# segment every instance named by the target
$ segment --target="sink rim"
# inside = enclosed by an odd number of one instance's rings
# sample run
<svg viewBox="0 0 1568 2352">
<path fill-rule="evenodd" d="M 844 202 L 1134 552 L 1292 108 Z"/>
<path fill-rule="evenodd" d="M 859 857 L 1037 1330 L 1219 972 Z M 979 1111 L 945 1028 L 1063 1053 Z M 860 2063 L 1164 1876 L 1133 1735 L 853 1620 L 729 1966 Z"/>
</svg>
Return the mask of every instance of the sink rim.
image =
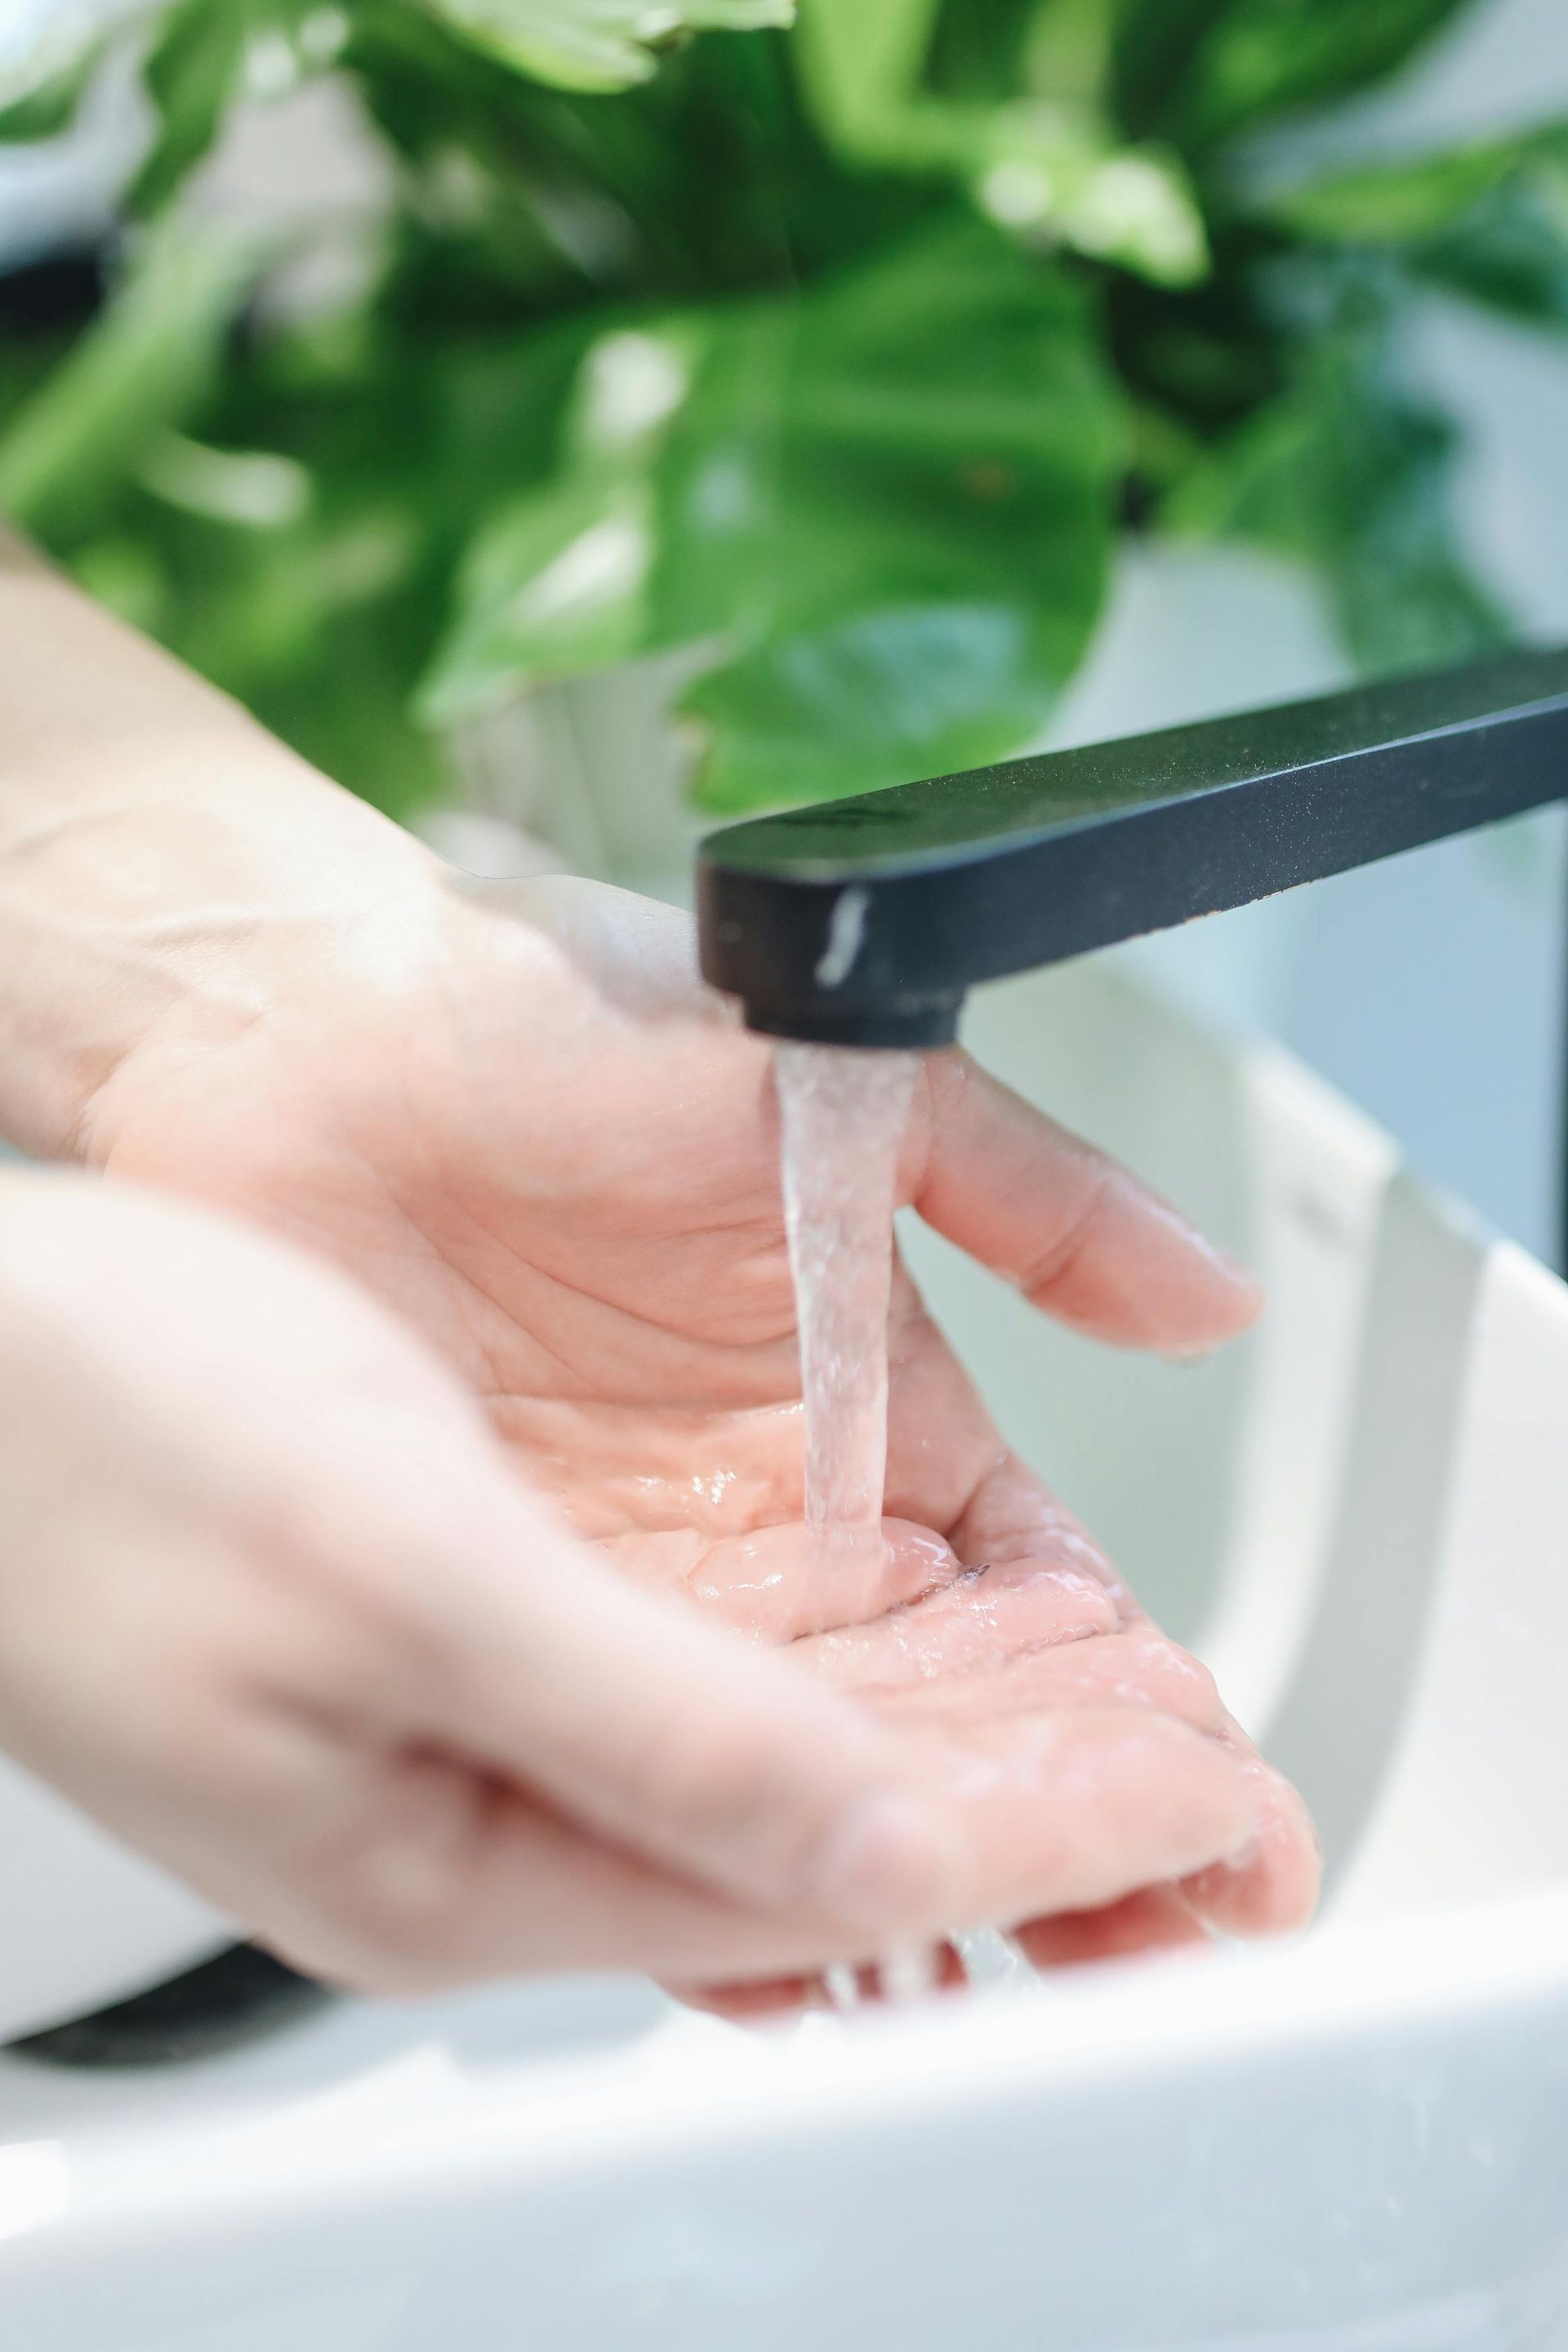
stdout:
<svg viewBox="0 0 1568 2352">
<path fill-rule="evenodd" d="M 60 2137 L 0 2147 L 0 2271 L 164 2242 L 193 2231 L 322 2225 L 332 2214 L 379 2206 L 437 2210 L 503 2181 L 510 2189 L 658 2168 L 661 2162 L 871 2122 L 1103 2086 L 1108 2094 L 1256 2056 L 1382 2035 L 1384 2048 L 1447 2022 L 1456 2032 L 1533 2004 L 1568 2004 L 1568 1885 L 1450 1910 L 1319 1927 L 1284 1943 L 1063 1969 L 1037 1995 L 998 1994 L 910 2011 L 876 2013 L 798 2034 L 746 2032 L 688 2015 L 628 2042 L 434 2079 L 426 2069 L 412 2089 L 374 2075 L 319 2095 L 226 2108 L 163 2123 L 75 2127 Z M 6 2234 L 7 2189 L 27 2201 L 29 2159 L 55 2184 L 54 2209 Z"/>
</svg>

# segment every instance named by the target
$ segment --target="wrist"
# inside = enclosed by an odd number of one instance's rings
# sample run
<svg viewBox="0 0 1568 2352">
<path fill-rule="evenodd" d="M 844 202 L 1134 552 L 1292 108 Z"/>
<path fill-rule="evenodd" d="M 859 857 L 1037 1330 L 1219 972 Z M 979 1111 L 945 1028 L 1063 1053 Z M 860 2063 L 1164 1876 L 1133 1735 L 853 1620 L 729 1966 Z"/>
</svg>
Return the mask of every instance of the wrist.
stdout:
<svg viewBox="0 0 1568 2352">
<path fill-rule="evenodd" d="M 349 940 L 393 895 L 430 888 L 437 864 L 409 835 L 311 770 L 224 696 L 93 605 L 58 573 L 0 563 L 0 1134 L 42 1158 L 89 1157 L 93 1108 L 121 1069 L 141 1055 L 196 1051 L 254 1023 L 299 957 L 335 931 Z"/>
<path fill-rule="evenodd" d="M 0 1134 L 37 1158 L 99 1162 L 108 1147 L 107 1117 L 115 1101 L 153 1070 L 219 1049 L 253 1028 L 312 974 L 319 988 L 374 963 L 388 934 L 441 896 L 437 862 L 410 835 L 315 774 L 258 730 L 251 743 L 186 741 L 156 777 L 128 763 L 69 791 L 70 817 L 0 838 Z"/>
<path fill-rule="evenodd" d="M 307 771 L 302 780 L 262 763 L 241 779 L 235 809 L 139 806 L 132 823 L 137 852 L 149 859 L 145 893 L 120 883 L 97 894 L 100 984 L 88 985 L 73 1041 L 57 1030 L 47 1058 L 47 1144 L 51 1155 L 102 1166 L 124 1121 L 174 1073 L 224 1051 L 296 1008 L 315 1018 L 394 975 L 414 942 L 429 939 L 444 908 L 443 868 L 411 835 Z M 102 846 L 110 856 L 121 825 L 106 821 Z"/>
</svg>

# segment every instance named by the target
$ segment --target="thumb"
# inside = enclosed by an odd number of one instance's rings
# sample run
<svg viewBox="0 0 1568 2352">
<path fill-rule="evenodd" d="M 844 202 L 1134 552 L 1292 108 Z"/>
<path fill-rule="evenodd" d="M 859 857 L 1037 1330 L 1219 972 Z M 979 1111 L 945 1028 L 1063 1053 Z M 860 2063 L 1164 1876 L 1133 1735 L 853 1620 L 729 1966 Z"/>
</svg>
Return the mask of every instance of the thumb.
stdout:
<svg viewBox="0 0 1568 2352">
<path fill-rule="evenodd" d="M 1259 1286 L 1243 1266 L 1204 1239 L 1181 1215 L 1112 1160 L 1059 1126 L 957 1052 L 926 1057 L 923 1146 L 910 1199 L 926 1223 L 1022 1290 L 1033 1304 L 1063 1322 L 1103 1340 L 1184 1354 L 1204 1351 L 1247 1328 L 1262 1305 Z"/>
</svg>

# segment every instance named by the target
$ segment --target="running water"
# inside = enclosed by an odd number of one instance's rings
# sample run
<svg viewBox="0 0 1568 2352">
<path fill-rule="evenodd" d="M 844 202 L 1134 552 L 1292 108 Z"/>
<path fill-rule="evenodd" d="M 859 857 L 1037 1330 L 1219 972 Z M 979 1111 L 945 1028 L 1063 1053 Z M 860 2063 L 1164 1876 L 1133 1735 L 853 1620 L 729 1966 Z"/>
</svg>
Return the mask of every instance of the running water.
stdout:
<svg viewBox="0 0 1568 2352">
<path fill-rule="evenodd" d="M 912 1053 L 780 1043 L 774 1049 L 775 1081 L 781 1108 L 783 1190 L 800 1341 L 805 1445 L 805 1517 L 819 1537 L 819 1561 L 830 1574 L 847 1575 L 878 1568 L 887 1456 L 888 1333 L 898 1160 L 910 1114 L 919 1056 Z M 1034 1973 L 1014 1940 L 990 1929 L 957 1937 L 961 1964 L 974 1983 L 1013 1980 Z M 940 1983 L 940 1952 L 907 1948 L 884 1955 L 879 1966 L 881 1991 L 889 2001 L 922 1998 Z M 840 1964 L 825 1971 L 825 1986 L 833 2006 L 845 2010 L 860 2004 L 857 1970 Z"/>
<path fill-rule="evenodd" d="M 805 1441 L 805 1517 L 828 1554 L 863 1556 L 879 1538 L 886 1464 L 888 1381 L 887 1345 L 897 1163 L 911 1103 L 918 1055 L 782 1043 L 775 1047 L 775 1076 L 782 1117 L 784 1196 L 800 1339 Z"/>
<path fill-rule="evenodd" d="M 834 1574 L 876 1571 L 880 1546 L 887 1454 L 888 1331 L 898 1159 L 909 1116 L 919 1056 L 911 1053 L 780 1043 L 774 1049 L 775 1080 L 781 1110 L 783 1191 L 799 1334 L 805 1429 L 805 1518 L 816 1537 L 817 1566 Z M 889 1999 L 911 1999 L 934 1983 L 933 1955 L 900 1950 L 881 1963 L 882 1988 Z M 858 1979 L 854 1969 L 839 1965 L 824 1973 L 828 1997 L 840 2009 L 858 2005 Z"/>
</svg>

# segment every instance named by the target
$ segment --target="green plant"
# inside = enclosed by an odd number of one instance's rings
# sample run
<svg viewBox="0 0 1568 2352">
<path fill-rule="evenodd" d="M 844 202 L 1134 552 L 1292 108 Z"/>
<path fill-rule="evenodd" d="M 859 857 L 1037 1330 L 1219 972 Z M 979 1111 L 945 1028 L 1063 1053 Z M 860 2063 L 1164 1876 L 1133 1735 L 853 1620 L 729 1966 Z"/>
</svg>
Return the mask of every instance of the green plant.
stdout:
<svg viewBox="0 0 1568 2352">
<path fill-rule="evenodd" d="M 1399 326 L 1421 289 L 1437 287 L 1561 333 L 1568 324 L 1568 128 L 1281 186 L 1268 169 L 1274 128 L 1340 103 L 1402 68 L 1462 12 L 1466 0 L 803 0 L 789 29 L 779 0 L 175 0 L 137 19 L 155 133 L 124 200 L 132 226 L 107 304 L 75 334 L 13 336 L 0 352 L 0 498 L 85 580 L 360 791 L 398 808 L 439 787 L 446 730 L 533 683 L 680 644 L 704 652 L 682 705 L 700 741 L 694 789 L 722 811 L 838 793 L 1004 754 L 1040 727 L 1089 643 L 1118 531 L 1128 525 L 1248 541 L 1300 557 L 1322 582 L 1355 660 L 1370 669 L 1466 653 L 1502 635 L 1504 620 L 1466 567 L 1448 515 L 1454 429 L 1403 370 Z M 350 88 L 389 161 L 387 198 L 354 290 L 303 314 L 273 296 L 300 236 L 223 233 L 187 195 L 191 175 L 246 96 L 330 74 Z M 34 139 L 68 122 L 100 53 L 84 37 L 16 77 L 0 134 Z"/>
</svg>

